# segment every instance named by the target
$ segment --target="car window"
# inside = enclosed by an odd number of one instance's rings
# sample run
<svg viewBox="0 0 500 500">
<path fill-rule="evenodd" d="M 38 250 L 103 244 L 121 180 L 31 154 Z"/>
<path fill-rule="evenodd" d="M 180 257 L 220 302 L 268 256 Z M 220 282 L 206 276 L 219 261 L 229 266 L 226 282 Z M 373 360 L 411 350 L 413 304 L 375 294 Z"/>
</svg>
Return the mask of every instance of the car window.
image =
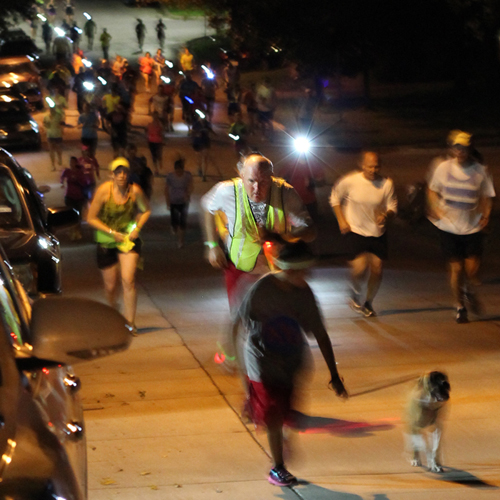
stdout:
<svg viewBox="0 0 500 500">
<path fill-rule="evenodd" d="M 11 341 L 14 347 L 18 348 L 23 346 L 23 340 L 21 323 L 13 302 L 11 295 L 2 278 L 0 278 L 0 319 L 6 331 L 10 333 Z"/>
<path fill-rule="evenodd" d="M 22 113 L 26 113 L 26 108 L 22 101 L 18 100 L 15 100 L 9 96 L 0 95 L 0 115 L 3 117 L 10 116 L 15 117 Z"/>
<path fill-rule="evenodd" d="M 16 186 L 7 169 L 3 168 L 0 168 L 0 229 L 8 230 L 17 229 L 24 229 L 29 228 L 26 216 L 24 211 L 23 204 Z"/>
</svg>

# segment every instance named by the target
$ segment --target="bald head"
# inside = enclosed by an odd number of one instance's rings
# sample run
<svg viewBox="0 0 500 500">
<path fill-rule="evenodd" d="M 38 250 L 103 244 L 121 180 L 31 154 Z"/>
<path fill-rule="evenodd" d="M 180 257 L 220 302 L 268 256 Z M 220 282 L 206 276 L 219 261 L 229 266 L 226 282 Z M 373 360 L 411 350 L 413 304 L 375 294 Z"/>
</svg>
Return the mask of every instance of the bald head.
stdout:
<svg viewBox="0 0 500 500">
<path fill-rule="evenodd" d="M 364 151 L 361 156 L 361 160 L 360 165 L 361 165 L 361 169 L 365 178 L 372 181 L 377 179 L 380 175 L 380 162 L 378 153 L 371 151 Z"/>
<path fill-rule="evenodd" d="M 267 200 L 272 181 L 273 166 L 271 161 L 265 157 L 259 154 L 253 154 L 245 158 L 240 168 L 240 176 L 242 179 L 245 190 L 250 200 L 254 202 L 264 202 Z"/>
</svg>

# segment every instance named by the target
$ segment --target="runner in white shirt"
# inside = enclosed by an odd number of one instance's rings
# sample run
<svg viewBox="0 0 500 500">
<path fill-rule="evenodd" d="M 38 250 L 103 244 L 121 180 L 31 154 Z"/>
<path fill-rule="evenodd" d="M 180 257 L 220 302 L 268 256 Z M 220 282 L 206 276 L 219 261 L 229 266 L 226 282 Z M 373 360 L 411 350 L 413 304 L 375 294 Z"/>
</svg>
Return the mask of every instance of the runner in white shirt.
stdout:
<svg viewBox="0 0 500 500">
<path fill-rule="evenodd" d="M 443 253 L 450 266 L 450 283 L 456 304 L 456 323 L 468 323 L 467 303 L 473 313 L 478 314 L 482 311 L 472 288 L 476 282 L 483 248 L 483 235 L 481 231 L 488 223 L 495 191 L 487 169 L 472 157 L 471 134 L 457 130 L 450 144 L 450 158 L 437 165 L 429 181 L 428 191 L 429 211 L 429 219 L 439 230 Z"/>
<path fill-rule="evenodd" d="M 347 251 L 351 272 L 351 295 L 349 301 L 351 308 L 367 317 L 376 315 L 372 306 L 372 302 L 379 288 L 382 278 L 383 260 L 387 260 L 387 240 L 385 232 L 387 220 L 397 212 L 397 202 L 394 191 L 393 181 L 380 175 L 380 163 L 378 154 L 372 151 L 362 152 L 361 161 L 361 172 L 353 172 L 340 179 L 334 187 L 331 194 L 330 203 L 337 218 Z M 361 290 L 363 279 L 369 270 L 366 297 L 364 303 L 361 299 Z"/>
</svg>

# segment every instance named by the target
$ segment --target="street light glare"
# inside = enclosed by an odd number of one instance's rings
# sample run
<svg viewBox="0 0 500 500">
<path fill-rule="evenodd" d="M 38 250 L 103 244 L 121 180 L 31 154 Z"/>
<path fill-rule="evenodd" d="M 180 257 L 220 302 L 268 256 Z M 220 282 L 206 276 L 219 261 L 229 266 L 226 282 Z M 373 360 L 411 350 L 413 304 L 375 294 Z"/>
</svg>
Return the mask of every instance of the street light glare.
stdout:
<svg viewBox="0 0 500 500">
<path fill-rule="evenodd" d="M 302 136 L 303 137 L 298 137 L 294 139 L 294 142 L 295 148 L 298 152 L 302 153 L 306 153 L 309 151 L 310 147 L 310 142 L 307 138 Z"/>
</svg>

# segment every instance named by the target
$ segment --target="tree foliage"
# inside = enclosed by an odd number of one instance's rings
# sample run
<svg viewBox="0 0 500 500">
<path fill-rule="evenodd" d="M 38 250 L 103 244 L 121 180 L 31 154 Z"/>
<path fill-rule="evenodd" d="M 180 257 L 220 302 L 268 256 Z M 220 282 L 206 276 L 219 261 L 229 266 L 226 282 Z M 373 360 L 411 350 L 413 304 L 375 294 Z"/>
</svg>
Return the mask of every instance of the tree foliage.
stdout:
<svg viewBox="0 0 500 500">
<path fill-rule="evenodd" d="M 35 4 L 35 0 L 0 0 L 0 33 L 5 30 L 15 26 L 20 20 L 29 18 L 33 11 L 33 8 Z"/>
<path fill-rule="evenodd" d="M 257 0 L 204 0 L 208 11 L 227 20 L 231 37 L 235 44 L 259 48 L 270 43 L 283 47 L 290 59 L 315 68 L 321 72 L 339 70 L 349 75 L 370 67 L 382 77 L 395 80 L 421 80 L 450 77 L 464 78 L 469 71 L 480 72 L 487 64 L 496 64 L 497 33 L 499 26 L 499 0 Z"/>
</svg>

